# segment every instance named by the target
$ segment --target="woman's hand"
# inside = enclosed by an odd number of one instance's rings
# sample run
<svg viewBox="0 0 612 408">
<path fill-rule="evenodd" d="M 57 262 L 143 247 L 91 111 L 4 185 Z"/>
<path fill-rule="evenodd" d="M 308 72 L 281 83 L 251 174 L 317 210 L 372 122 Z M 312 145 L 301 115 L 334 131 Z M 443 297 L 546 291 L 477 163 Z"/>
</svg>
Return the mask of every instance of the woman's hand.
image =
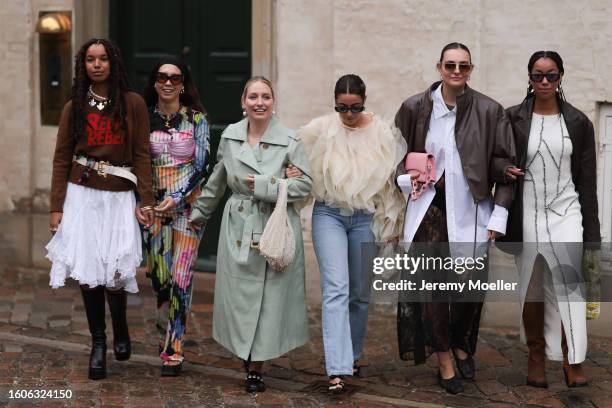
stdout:
<svg viewBox="0 0 612 408">
<path fill-rule="evenodd" d="M 247 183 L 247 185 L 250 191 L 254 191 L 255 183 L 255 177 L 253 174 L 249 174 L 246 179 Z"/>
<path fill-rule="evenodd" d="M 201 230 L 205 225 L 205 223 L 203 224 L 198 224 L 191 221 L 188 221 L 188 228 L 196 232 Z"/>
<path fill-rule="evenodd" d="M 399 235 L 395 235 L 397 236 L 393 236 L 385 240 L 385 243 L 390 244 L 392 244 L 397 245 L 399 242 Z"/>
<path fill-rule="evenodd" d="M 407 172 L 410 176 L 413 183 L 413 190 L 421 190 L 424 184 L 423 182 L 414 181 L 419 177 L 420 173 L 418 170 L 411 170 Z"/>
<path fill-rule="evenodd" d="M 141 225 L 145 225 L 146 221 L 146 219 L 143 214 L 141 210 L 139 205 L 136 205 L 135 209 L 135 213 L 137 220 Z"/>
<path fill-rule="evenodd" d="M 299 177 L 303 175 L 302 171 L 297 167 L 291 164 L 290 163 L 286 169 L 286 178 L 294 178 Z"/>
<path fill-rule="evenodd" d="M 502 236 L 503 234 L 497 231 L 492 230 L 488 230 L 487 235 L 487 239 L 490 241 L 494 241 L 498 238 Z"/>
<path fill-rule="evenodd" d="M 152 207 L 148 206 L 142 207 L 139 205 L 137 205 L 135 211 L 136 217 L 139 223 L 146 228 L 150 228 L 154 221 L 154 213 Z"/>
<path fill-rule="evenodd" d="M 163 212 L 168 211 L 172 209 L 176 206 L 176 204 L 174 200 L 171 196 L 167 196 L 158 206 L 154 207 L 155 212 L 156 211 Z"/>
<path fill-rule="evenodd" d="M 49 228 L 52 235 L 54 235 L 57 231 L 63 217 L 63 213 L 61 212 L 51 212 L 50 215 Z"/>
<path fill-rule="evenodd" d="M 519 176 L 524 176 L 525 173 L 518 168 L 514 166 L 510 167 L 506 168 L 505 176 L 510 179 L 512 180 L 516 180 Z"/>
</svg>

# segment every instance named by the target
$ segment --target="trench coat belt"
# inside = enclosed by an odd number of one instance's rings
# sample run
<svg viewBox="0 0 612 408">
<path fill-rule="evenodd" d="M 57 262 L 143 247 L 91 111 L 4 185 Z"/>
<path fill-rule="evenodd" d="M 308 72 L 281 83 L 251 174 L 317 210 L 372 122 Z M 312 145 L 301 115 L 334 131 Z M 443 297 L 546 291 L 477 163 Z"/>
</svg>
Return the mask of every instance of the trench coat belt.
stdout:
<svg viewBox="0 0 612 408">
<path fill-rule="evenodd" d="M 248 258 L 251 248 L 259 250 L 259 237 L 261 236 L 263 229 L 261 215 L 256 204 L 257 201 L 251 196 L 233 192 L 232 196 L 229 198 L 244 201 L 248 201 L 252 202 L 257 210 L 251 212 L 245 219 L 237 262 L 240 264 L 248 264 Z"/>
</svg>

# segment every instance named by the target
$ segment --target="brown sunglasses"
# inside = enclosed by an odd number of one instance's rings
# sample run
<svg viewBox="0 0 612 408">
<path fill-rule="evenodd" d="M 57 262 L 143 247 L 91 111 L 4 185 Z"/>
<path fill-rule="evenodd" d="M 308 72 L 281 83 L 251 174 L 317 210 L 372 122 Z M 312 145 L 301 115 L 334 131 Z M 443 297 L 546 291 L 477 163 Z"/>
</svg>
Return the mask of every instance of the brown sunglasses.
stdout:
<svg viewBox="0 0 612 408">
<path fill-rule="evenodd" d="M 183 77 L 184 76 L 175 74 L 171 75 L 161 72 L 157 72 L 156 77 L 156 82 L 160 84 L 165 84 L 169 79 L 171 83 L 171 84 L 175 86 L 181 84 L 183 81 Z"/>
</svg>

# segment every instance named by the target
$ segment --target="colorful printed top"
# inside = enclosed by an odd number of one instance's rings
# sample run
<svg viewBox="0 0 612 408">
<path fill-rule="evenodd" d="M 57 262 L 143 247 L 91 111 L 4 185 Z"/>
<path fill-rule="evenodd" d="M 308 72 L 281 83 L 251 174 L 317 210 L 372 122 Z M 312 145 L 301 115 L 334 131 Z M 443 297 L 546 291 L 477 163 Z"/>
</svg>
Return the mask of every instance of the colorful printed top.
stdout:
<svg viewBox="0 0 612 408">
<path fill-rule="evenodd" d="M 210 144 L 209 135 L 209 125 L 203 113 L 198 111 L 190 111 L 183 106 L 168 118 L 155 108 L 149 108 L 150 128 L 151 128 L 150 139 L 151 160 L 153 171 L 153 188 L 156 201 L 160 202 L 170 195 L 176 203 L 175 212 L 180 212 L 195 198 L 205 177 L 208 165 Z"/>
</svg>

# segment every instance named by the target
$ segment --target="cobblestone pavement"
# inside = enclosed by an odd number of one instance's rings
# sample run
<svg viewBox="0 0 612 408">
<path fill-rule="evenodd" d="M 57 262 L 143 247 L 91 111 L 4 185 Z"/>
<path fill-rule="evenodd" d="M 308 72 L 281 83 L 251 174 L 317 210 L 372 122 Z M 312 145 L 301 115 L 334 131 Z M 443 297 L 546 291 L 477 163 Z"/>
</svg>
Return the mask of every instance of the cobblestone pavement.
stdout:
<svg viewBox="0 0 612 408">
<path fill-rule="evenodd" d="M 157 351 L 158 334 L 154 324 L 154 299 L 144 272 L 139 277 L 140 294 L 129 296 L 128 317 L 133 345 L 133 358 L 127 362 L 116 362 L 109 353 L 107 379 L 95 382 L 87 379 L 89 335 L 81 298 L 77 285 L 71 281 L 66 288 L 55 290 L 48 288 L 48 271 L 5 266 L 0 270 L 0 406 L 155 407 L 251 407 L 388 407 L 392 406 L 423 407 L 451 406 L 456 407 L 612 407 L 612 339 L 592 336 L 589 340 L 589 351 L 585 369 L 591 383 L 590 387 L 570 390 L 564 384 L 560 362 L 547 364 L 549 389 L 537 389 L 524 385 L 526 368 L 526 347 L 519 343 L 517 330 L 483 328 L 476 357 L 478 366 L 477 381 L 466 384 L 466 392 L 458 397 L 446 394 L 437 386 L 433 361 L 417 367 L 399 360 L 396 341 L 395 315 L 374 307 L 370 314 L 362 378 L 348 379 L 349 392 L 339 397 L 326 394 L 318 288 L 309 287 L 309 313 L 312 342 L 265 365 L 264 372 L 268 391 L 250 396 L 243 391 L 241 362 L 211 339 L 211 324 L 214 274 L 197 274 L 194 297 L 185 346 L 187 364 L 180 378 L 160 378 Z M 23 399 L 22 390 L 71 390 L 71 399 Z"/>
</svg>

